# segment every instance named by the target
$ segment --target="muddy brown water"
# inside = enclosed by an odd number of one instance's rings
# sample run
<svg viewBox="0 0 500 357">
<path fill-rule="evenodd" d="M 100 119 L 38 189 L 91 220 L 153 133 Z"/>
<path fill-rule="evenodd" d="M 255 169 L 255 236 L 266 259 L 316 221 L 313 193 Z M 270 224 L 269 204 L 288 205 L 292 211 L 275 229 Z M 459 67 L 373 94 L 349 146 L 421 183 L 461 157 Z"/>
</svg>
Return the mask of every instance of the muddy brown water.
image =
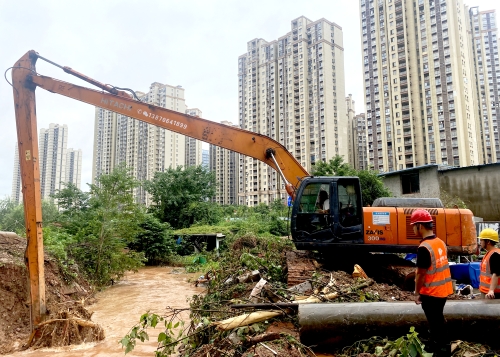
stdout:
<svg viewBox="0 0 500 357">
<path fill-rule="evenodd" d="M 159 313 L 163 312 L 165 307 L 180 308 L 188 308 L 187 297 L 203 292 L 203 288 L 196 288 L 187 280 L 195 278 L 198 274 L 186 274 L 182 268 L 160 267 L 141 268 L 137 273 L 127 274 L 124 279 L 103 292 L 97 294 L 97 303 L 87 308 L 93 312 L 92 321 L 98 323 L 104 328 L 106 337 L 103 341 L 75 346 L 29 350 L 6 355 L 4 356 L 49 356 L 64 357 L 125 356 L 124 351 L 118 341 L 122 339 L 137 322 L 142 314 L 148 311 L 153 311 Z M 138 342 L 134 350 L 126 356 L 145 356 L 152 357 L 156 348 L 157 335 L 162 331 L 158 328 L 149 331 L 150 339 L 144 343 Z M 188 317 L 187 312 L 182 316 L 186 321 Z"/>
</svg>

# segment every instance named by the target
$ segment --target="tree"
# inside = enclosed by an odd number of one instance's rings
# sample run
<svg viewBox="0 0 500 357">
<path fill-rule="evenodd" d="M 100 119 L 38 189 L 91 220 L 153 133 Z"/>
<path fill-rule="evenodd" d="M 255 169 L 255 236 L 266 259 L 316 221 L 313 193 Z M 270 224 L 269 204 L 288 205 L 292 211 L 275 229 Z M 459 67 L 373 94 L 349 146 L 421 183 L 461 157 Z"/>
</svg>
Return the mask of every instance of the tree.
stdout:
<svg viewBox="0 0 500 357">
<path fill-rule="evenodd" d="M 211 199 L 215 196 L 216 189 L 215 174 L 207 171 L 200 166 L 191 166 L 184 169 L 180 166 L 174 169 L 170 168 L 164 172 L 156 172 L 152 180 L 145 183 L 144 187 L 150 195 L 153 203 L 150 207 L 150 211 L 162 222 L 167 222 L 176 229 L 183 228 L 190 225 L 190 220 L 185 218 L 191 216 L 188 212 L 192 203 L 207 201 Z"/>
<path fill-rule="evenodd" d="M 354 176 L 358 176 L 360 180 L 360 184 L 361 188 L 363 201 L 364 205 L 372 205 L 374 200 L 380 197 L 391 197 L 392 195 L 391 191 L 384 185 L 383 180 L 376 171 L 370 170 L 356 170 Z"/>
<path fill-rule="evenodd" d="M 223 212 L 220 206 L 212 202 L 206 201 L 200 202 L 190 202 L 187 207 L 181 210 L 179 216 L 179 221 L 186 227 L 196 224 L 214 225 L 218 223 L 222 220 L 223 216 Z"/>
<path fill-rule="evenodd" d="M 318 176 L 355 176 L 359 177 L 362 194 L 363 203 L 366 205 L 372 205 L 375 199 L 381 197 L 389 197 L 393 195 L 388 188 L 383 183 L 383 179 L 379 177 L 377 172 L 372 170 L 357 170 L 353 168 L 348 164 L 343 162 L 343 158 L 341 156 L 337 155 L 326 163 L 321 161 L 316 164 L 313 170 L 313 175 Z"/>
<path fill-rule="evenodd" d="M 3 231 L 11 231 L 23 236 L 26 234 L 25 221 L 23 205 L 13 201 L 9 197 L 0 201 L 0 229 Z"/>
<path fill-rule="evenodd" d="M 127 249 L 128 245 L 133 242 L 141 229 L 139 225 L 143 220 L 144 213 L 141 206 L 134 201 L 133 191 L 139 184 L 124 165 L 116 167 L 110 174 L 100 176 L 95 184 L 91 184 L 87 209 L 72 218 L 80 229 L 76 233 L 76 244 L 72 247 L 71 252 L 79 264 L 83 266 L 88 276 L 96 285 L 101 286 L 107 284 L 114 279 L 119 279 L 128 270 L 134 270 L 143 265 L 144 255 Z"/>
<path fill-rule="evenodd" d="M 57 202 L 61 212 L 59 219 L 61 224 L 68 233 L 75 235 L 86 225 L 87 215 L 89 208 L 89 201 L 90 197 L 89 193 L 81 191 L 77 186 L 69 182 L 64 188 L 55 192 L 51 197 Z"/>
<path fill-rule="evenodd" d="M 80 190 L 75 184 L 71 183 L 65 183 L 64 188 L 60 190 L 56 190 L 55 194 L 51 195 L 52 198 L 56 200 L 57 204 L 62 211 L 63 212 L 68 215 L 72 215 L 76 212 L 88 209 L 89 194 Z"/>
<path fill-rule="evenodd" d="M 156 265 L 165 261 L 168 257 L 174 253 L 175 249 L 175 242 L 169 233 L 170 224 L 162 223 L 154 216 L 150 214 L 146 214 L 143 221 L 140 225 L 141 230 L 137 233 L 135 240 L 128 246 L 138 252 L 144 252 L 148 265 Z"/>
<path fill-rule="evenodd" d="M 343 156 L 337 155 L 331 159 L 327 162 L 320 161 L 316 163 L 312 170 L 312 174 L 315 176 L 354 176 L 356 170 L 351 167 L 348 163 L 343 163 Z"/>
<path fill-rule="evenodd" d="M 11 231 L 25 237 L 26 232 L 24 210 L 24 205 L 13 201 L 9 198 L 6 199 L 0 201 L 0 229 L 6 231 Z M 46 226 L 57 221 L 59 217 L 59 212 L 52 200 L 42 200 L 42 213 L 43 225 Z"/>
</svg>

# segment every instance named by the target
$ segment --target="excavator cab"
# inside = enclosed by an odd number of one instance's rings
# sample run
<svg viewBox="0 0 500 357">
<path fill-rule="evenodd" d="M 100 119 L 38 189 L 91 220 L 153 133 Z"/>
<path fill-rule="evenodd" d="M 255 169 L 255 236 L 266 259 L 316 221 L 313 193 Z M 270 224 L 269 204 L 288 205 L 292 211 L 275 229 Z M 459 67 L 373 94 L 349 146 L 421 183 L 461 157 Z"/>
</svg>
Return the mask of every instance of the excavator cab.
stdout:
<svg viewBox="0 0 500 357">
<path fill-rule="evenodd" d="M 304 179 L 300 186 L 295 199 L 292 212 L 292 224 L 291 228 L 292 236 L 297 249 L 314 249 L 342 244 L 363 243 L 363 216 L 361 191 L 358 177 L 311 177 Z"/>
</svg>

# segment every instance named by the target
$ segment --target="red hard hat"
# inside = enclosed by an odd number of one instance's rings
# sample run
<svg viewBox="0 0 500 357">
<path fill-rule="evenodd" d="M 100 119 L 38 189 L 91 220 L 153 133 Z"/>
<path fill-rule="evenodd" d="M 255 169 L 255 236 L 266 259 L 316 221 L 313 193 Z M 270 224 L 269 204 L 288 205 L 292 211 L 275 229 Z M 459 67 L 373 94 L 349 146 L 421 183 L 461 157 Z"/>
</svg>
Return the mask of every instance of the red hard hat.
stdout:
<svg viewBox="0 0 500 357">
<path fill-rule="evenodd" d="M 424 223 L 433 222 L 432 218 L 429 212 L 425 210 L 421 209 L 417 209 L 412 213 L 410 221 L 410 224 L 413 225 L 417 223 Z"/>
</svg>

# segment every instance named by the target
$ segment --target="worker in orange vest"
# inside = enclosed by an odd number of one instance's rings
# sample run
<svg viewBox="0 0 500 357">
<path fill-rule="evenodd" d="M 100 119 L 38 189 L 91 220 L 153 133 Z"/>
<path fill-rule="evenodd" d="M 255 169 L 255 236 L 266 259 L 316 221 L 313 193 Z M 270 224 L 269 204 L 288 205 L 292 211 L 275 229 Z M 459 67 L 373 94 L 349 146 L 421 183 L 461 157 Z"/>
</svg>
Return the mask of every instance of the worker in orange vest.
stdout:
<svg viewBox="0 0 500 357">
<path fill-rule="evenodd" d="M 498 278 L 500 275 L 500 249 L 495 246 L 499 241 L 499 236 L 497 231 L 491 228 L 486 228 L 481 231 L 478 238 L 480 239 L 481 248 L 486 250 L 487 252 L 482 260 L 480 270 L 480 285 L 479 289 L 483 298 L 494 299 L 500 299 L 500 287 Z"/>
<path fill-rule="evenodd" d="M 447 256 L 447 249 L 445 243 L 433 233 L 433 221 L 429 212 L 422 209 L 417 209 L 412 214 L 410 220 L 415 235 L 422 239 L 417 252 L 417 267 L 415 281 L 416 287 L 415 291 L 416 297 L 415 301 L 417 305 L 421 304 L 429 325 L 430 335 L 434 346 L 430 346 L 434 352 L 434 356 L 451 356 L 445 330 L 445 320 L 443 312 L 448 295 L 453 294 L 451 276 Z"/>
</svg>

